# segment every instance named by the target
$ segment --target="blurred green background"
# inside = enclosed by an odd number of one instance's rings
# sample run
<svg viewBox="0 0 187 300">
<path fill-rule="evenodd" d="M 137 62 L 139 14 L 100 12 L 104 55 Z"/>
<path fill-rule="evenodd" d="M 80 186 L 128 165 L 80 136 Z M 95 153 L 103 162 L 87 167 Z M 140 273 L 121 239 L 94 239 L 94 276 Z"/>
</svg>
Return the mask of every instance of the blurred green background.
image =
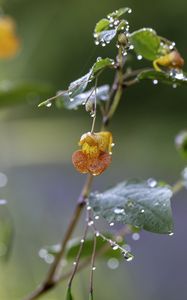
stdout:
<svg viewBox="0 0 187 300">
<path fill-rule="evenodd" d="M 44 245 L 59 242 L 64 233 L 78 194 L 84 181 L 85 176 L 77 174 L 71 164 L 71 154 L 77 147 L 77 142 L 81 134 L 90 129 L 90 117 L 81 109 L 76 112 L 58 110 L 54 107 L 37 109 L 37 103 L 53 95 L 58 89 L 66 89 L 69 83 L 84 74 L 99 56 L 115 57 L 115 47 L 96 48 L 93 42 L 92 32 L 96 22 L 108 13 L 120 7 L 129 6 L 134 12 L 128 16 L 132 31 L 142 27 L 152 27 L 161 35 L 175 41 L 183 57 L 187 59 L 187 51 L 186 33 L 187 21 L 186 16 L 187 0 L 143 1 L 81 0 L 77 1 L 73 0 L 31 0 L 3 0 L 3 8 L 7 14 L 15 18 L 19 35 L 22 41 L 22 49 L 15 59 L 0 62 L 0 171 L 8 176 L 8 184 L 0 189 L 1 197 L 8 200 L 8 210 L 1 205 L 0 216 L 2 220 L 9 218 L 14 225 L 14 236 L 12 249 L 8 262 L 1 262 L 0 271 L 0 300 L 20 300 L 44 278 L 48 268 L 38 255 L 39 249 Z M 113 155 L 113 164 L 105 174 L 95 180 L 94 187 L 101 190 L 126 178 L 147 178 L 152 177 L 172 183 L 176 181 L 185 163 L 179 157 L 174 146 L 174 136 L 187 126 L 187 104 L 185 87 L 175 89 L 162 85 L 153 86 L 152 82 L 145 82 L 127 90 L 110 128 L 113 132 L 116 145 Z M 139 240 L 134 242 L 130 236 L 128 240 L 136 257 L 132 263 L 121 263 L 119 269 L 109 270 L 105 262 L 98 262 L 95 274 L 95 299 L 158 300 L 187 300 L 186 286 L 187 248 L 186 225 L 186 203 L 187 193 L 181 192 L 172 203 L 175 226 L 175 234 L 171 237 L 142 232 Z M 87 299 L 88 280 L 88 271 L 80 274 L 75 281 L 74 290 L 75 300 Z M 64 299 L 66 285 L 62 284 L 56 289 L 40 299 L 49 300 Z M 111 81 L 111 73 L 102 79 L 104 83 Z M 82 224 L 76 232 L 81 234 Z M 143 62 L 137 62 L 141 66 Z"/>
</svg>

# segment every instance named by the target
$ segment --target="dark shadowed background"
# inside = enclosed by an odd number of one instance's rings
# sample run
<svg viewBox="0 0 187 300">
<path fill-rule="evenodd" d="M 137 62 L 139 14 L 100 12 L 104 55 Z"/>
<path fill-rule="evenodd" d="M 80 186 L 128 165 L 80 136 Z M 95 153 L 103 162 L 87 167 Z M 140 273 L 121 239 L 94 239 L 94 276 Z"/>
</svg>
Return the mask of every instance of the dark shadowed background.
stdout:
<svg viewBox="0 0 187 300">
<path fill-rule="evenodd" d="M 1 197 L 8 200 L 8 210 L 0 207 L 2 219 L 8 216 L 14 224 L 14 237 L 12 250 L 8 262 L 2 262 L 0 268 L 0 300 L 20 300 L 42 280 L 49 266 L 39 258 L 38 251 L 44 245 L 57 243 L 63 236 L 85 176 L 77 174 L 71 164 L 71 154 L 77 147 L 77 142 L 81 134 L 90 129 L 90 119 L 83 109 L 73 112 L 51 108 L 36 108 L 39 102 L 53 95 L 56 90 L 67 88 L 68 83 L 85 74 L 99 56 L 115 57 L 115 47 L 96 48 L 94 44 L 92 34 L 95 23 L 108 13 L 120 7 L 129 6 L 134 12 L 128 16 L 132 31 L 141 27 L 152 27 L 161 35 L 175 41 L 183 57 L 187 60 L 186 19 L 187 0 L 127 1 L 114 0 L 67 0 L 12 0 L 3 1 L 5 12 L 15 18 L 22 43 L 22 49 L 15 59 L 0 62 L 0 86 L 4 92 L 0 93 L 0 172 L 7 174 L 8 180 L 6 187 L 0 189 Z M 110 128 L 113 133 L 116 145 L 113 155 L 113 164 L 107 172 L 95 180 L 94 186 L 101 190 L 126 178 L 147 178 L 152 177 L 172 184 L 176 181 L 185 164 L 178 155 L 174 145 L 174 137 L 182 129 L 187 128 L 187 103 L 186 98 L 187 88 L 183 87 L 175 89 L 159 84 L 155 86 L 150 82 L 144 82 L 126 91 Z M 122 262 L 117 270 L 109 270 L 106 261 L 98 261 L 95 276 L 95 299 L 120 300 L 187 300 L 187 294 L 187 239 L 186 234 L 187 192 L 181 192 L 172 202 L 175 229 L 173 237 L 142 232 L 138 241 L 134 241 L 129 236 L 128 241 L 136 258 L 130 263 Z M 75 300 L 87 299 L 88 279 L 88 272 L 82 272 L 75 281 L 74 288 Z M 41 299 L 47 300 L 63 300 L 66 286 L 64 283 Z M 25 82 L 29 85 L 28 92 L 20 91 L 9 91 L 10 83 Z M 109 77 L 103 77 L 103 82 L 111 81 L 111 75 L 109 71 Z M 82 223 L 76 233 L 82 233 Z M 141 66 L 143 62 L 137 62 Z"/>
</svg>

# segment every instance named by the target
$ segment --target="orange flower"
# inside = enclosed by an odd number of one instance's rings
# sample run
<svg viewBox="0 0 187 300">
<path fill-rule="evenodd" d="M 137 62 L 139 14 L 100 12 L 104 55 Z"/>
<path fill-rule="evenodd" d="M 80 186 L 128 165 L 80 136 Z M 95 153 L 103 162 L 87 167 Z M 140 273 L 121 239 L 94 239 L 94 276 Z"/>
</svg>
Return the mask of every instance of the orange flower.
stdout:
<svg viewBox="0 0 187 300">
<path fill-rule="evenodd" d="M 82 135 L 80 141 L 79 140 L 79 145 L 82 149 L 74 152 L 72 156 L 72 160 L 73 164 L 77 170 L 81 173 L 90 173 L 95 176 L 101 174 L 110 164 L 112 159 L 111 156 L 112 152 L 111 151 L 113 145 L 112 142 L 112 134 L 109 132 L 105 132 L 91 133 L 89 132 Z"/>
<path fill-rule="evenodd" d="M 184 64 L 184 59 L 183 59 L 178 51 L 175 50 L 171 52 L 170 53 L 160 57 L 153 62 L 153 64 L 154 68 L 158 71 L 162 71 L 161 70 L 159 66 L 161 66 L 171 68 L 178 69 L 182 69 L 182 68 Z"/>
<path fill-rule="evenodd" d="M 0 17 L 0 59 L 10 58 L 16 54 L 19 48 L 20 44 L 19 40 L 15 33 L 15 27 L 16 27 L 14 22 L 10 17 L 6 16 L 4 17 Z"/>
</svg>

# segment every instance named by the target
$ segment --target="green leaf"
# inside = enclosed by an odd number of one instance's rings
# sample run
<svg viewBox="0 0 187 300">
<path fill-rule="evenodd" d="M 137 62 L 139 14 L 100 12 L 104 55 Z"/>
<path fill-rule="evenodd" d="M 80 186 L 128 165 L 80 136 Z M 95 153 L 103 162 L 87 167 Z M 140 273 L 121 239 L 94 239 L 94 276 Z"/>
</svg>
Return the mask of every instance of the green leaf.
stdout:
<svg viewBox="0 0 187 300">
<path fill-rule="evenodd" d="M 147 79 L 152 80 L 156 80 L 155 84 L 157 81 L 162 83 L 171 85 L 175 88 L 179 85 L 186 85 L 187 83 L 187 78 L 185 73 L 181 71 L 173 70 L 168 73 L 166 72 L 160 71 L 160 72 L 153 70 L 147 70 L 149 71 L 144 71 L 139 74 L 138 77 L 139 80 L 143 80 Z"/>
<path fill-rule="evenodd" d="M 132 12 L 131 8 L 124 7 L 122 8 L 121 8 L 107 15 L 109 16 L 106 17 L 111 18 L 119 18 L 126 13 L 130 13 Z"/>
<path fill-rule="evenodd" d="M 185 158 L 187 158 L 187 131 L 183 131 L 181 132 L 176 136 L 175 141 L 176 146 L 180 154 Z"/>
<path fill-rule="evenodd" d="M 68 287 L 66 295 L 66 300 L 73 300 L 72 292 L 71 291 L 71 287 Z"/>
<path fill-rule="evenodd" d="M 68 242 L 66 255 L 66 259 L 71 260 L 69 261 L 74 261 L 77 255 L 80 246 L 80 242 L 81 238 L 74 238 Z M 83 259 L 91 256 L 93 247 L 93 237 L 90 237 L 85 240 L 81 254 L 81 259 Z M 107 259 L 112 257 L 115 258 L 119 259 L 123 258 L 123 257 L 120 250 L 119 249 L 114 251 L 110 246 L 103 254 L 101 257 Z M 60 246 L 59 244 L 51 246 L 45 247 L 43 248 L 48 251 L 47 252 L 48 255 L 53 255 L 53 256 L 57 255 L 60 250 Z M 104 241 L 101 237 L 97 237 L 97 241 L 96 250 L 97 252 L 101 250 L 102 250 L 103 247 L 106 247 L 106 245 L 109 245 L 108 242 Z M 106 236 L 112 240 L 113 238 L 111 234 L 110 237 L 107 233 L 105 236 Z M 120 242 L 117 244 L 121 246 L 124 245 L 124 242 Z"/>
<path fill-rule="evenodd" d="M 92 193 L 89 198 L 90 205 L 93 209 L 95 214 L 101 216 L 106 219 L 109 223 L 114 222 L 120 222 L 124 224 L 128 224 L 145 229 L 145 230 L 157 233 L 171 233 L 173 229 L 172 215 L 170 203 L 170 199 L 172 196 L 172 190 L 167 186 L 161 186 L 154 181 L 147 180 L 147 182 L 131 181 L 126 181 L 118 184 L 114 187 L 102 193 Z"/>
<path fill-rule="evenodd" d="M 134 47 L 134 51 L 139 55 L 140 55 L 146 59 L 151 60 L 155 60 L 158 56 L 160 45 L 160 38 L 153 29 L 149 28 L 143 28 L 130 34 L 129 39 L 129 40 Z"/>
<path fill-rule="evenodd" d="M 99 33 L 104 30 L 108 29 L 110 24 L 109 20 L 105 18 L 101 19 L 96 25 L 94 31 L 95 33 Z"/>
<path fill-rule="evenodd" d="M 0 81 L 0 106 L 4 106 L 17 105 L 23 104 L 27 105 L 30 104 L 37 105 L 40 100 L 44 97 L 48 97 L 49 93 L 54 92 L 54 88 L 51 86 L 47 84 L 37 82 L 23 81 L 10 81 L 6 80 L 6 81 L 2 80 L 4 81 Z"/>
<path fill-rule="evenodd" d="M 114 65 L 115 63 L 113 59 L 107 58 L 101 59 L 103 58 L 98 58 L 96 63 L 93 66 L 93 74 L 95 75 L 100 71 L 105 69 L 106 68 L 114 68 Z"/>
<path fill-rule="evenodd" d="M 77 95 L 83 92 L 86 88 L 89 82 L 90 80 L 91 82 L 92 73 L 92 71 L 93 73 L 92 68 L 87 74 L 73 82 L 69 85 L 68 92 L 70 98 L 74 98 Z"/>
<path fill-rule="evenodd" d="M 56 103 L 58 108 L 64 107 L 67 109 L 71 110 L 72 109 L 78 109 L 78 107 L 84 105 L 88 98 L 90 102 L 91 101 L 95 101 L 95 90 L 94 86 L 91 90 L 87 91 L 76 96 L 75 97 L 72 102 L 71 100 L 70 102 L 70 98 L 67 92 L 57 98 Z M 108 85 L 104 85 L 102 86 L 101 86 L 96 89 L 97 101 L 107 101 L 109 100 L 109 96 L 110 86 Z M 59 93 L 61 93 L 60 90 Z"/>
</svg>

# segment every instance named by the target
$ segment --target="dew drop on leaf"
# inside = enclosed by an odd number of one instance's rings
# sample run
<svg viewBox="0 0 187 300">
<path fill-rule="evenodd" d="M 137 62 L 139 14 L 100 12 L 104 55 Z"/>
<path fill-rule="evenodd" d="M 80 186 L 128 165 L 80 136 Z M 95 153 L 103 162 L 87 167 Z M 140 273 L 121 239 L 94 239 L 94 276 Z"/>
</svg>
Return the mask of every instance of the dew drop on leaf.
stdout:
<svg viewBox="0 0 187 300">
<path fill-rule="evenodd" d="M 140 55 L 138 55 L 137 58 L 137 60 L 142 60 L 143 57 Z"/>
<path fill-rule="evenodd" d="M 157 181 L 155 179 L 151 178 L 150 177 L 147 181 L 148 186 L 153 188 L 157 186 Z"/>
</svg>

